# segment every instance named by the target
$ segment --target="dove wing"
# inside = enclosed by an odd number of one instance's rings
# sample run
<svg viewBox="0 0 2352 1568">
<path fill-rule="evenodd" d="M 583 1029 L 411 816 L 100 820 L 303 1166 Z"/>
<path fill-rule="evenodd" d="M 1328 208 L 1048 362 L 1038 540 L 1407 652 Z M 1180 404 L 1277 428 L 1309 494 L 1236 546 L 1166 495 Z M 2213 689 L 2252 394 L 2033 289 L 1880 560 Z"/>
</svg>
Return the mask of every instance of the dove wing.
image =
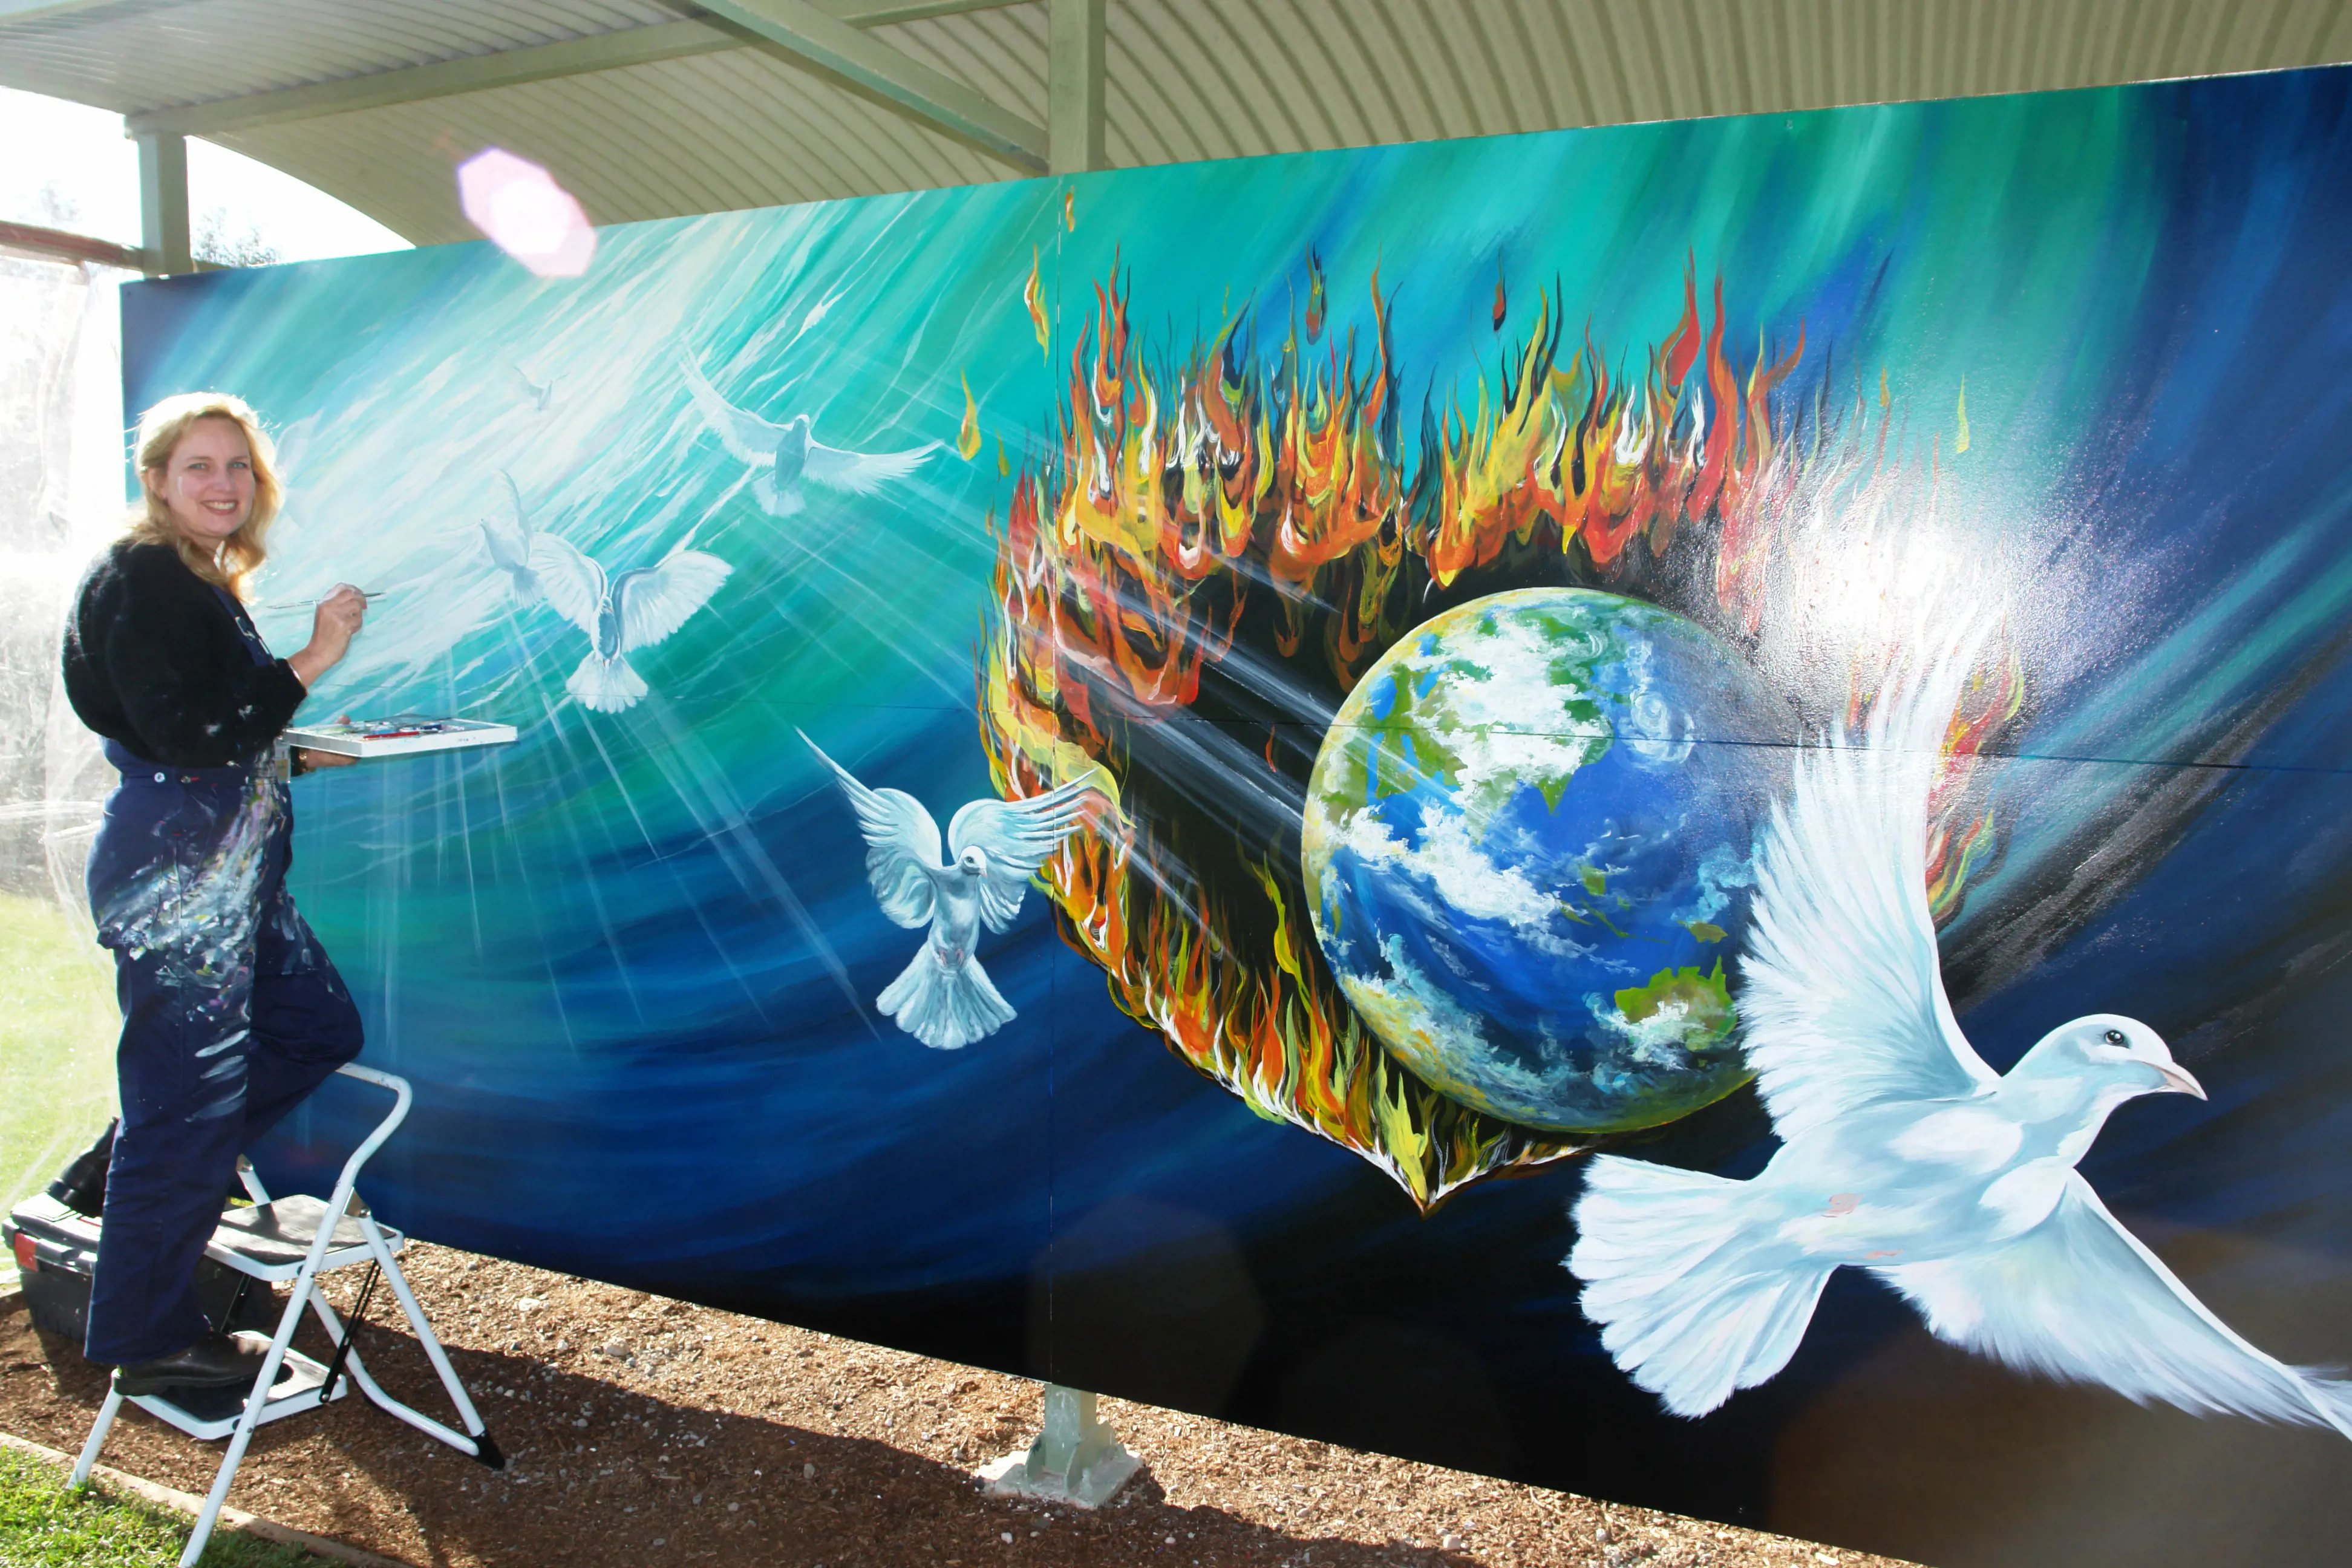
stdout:
<svg viewBox="0 0 2352 1568">
<path fill-rule="evenodd" d="M 602 567 L 565 540 L 547 533 L 535 534 L 529 542 L 529 563 L 547 600 L 563 618 L 579 627 L 593 639 L 596 637 L 607 584 Z"/>
<path fill-rule="evenodd" d="M 299 471 L 320 425 L 320 416 L 314 413 L 289 424 L 277 433 L 272 444 L 274 451 L 274 466 L 283 484 L 289 482 L 288 476 Z"/>
<path fill-rule="evenodd" d="M 936 441 L 917 448 L 893 452 L 865 454 L 831 447 L 813 440 L 809 443 L 803 473 L 806 479 L 835 490 L 857 495 L 870 494 L 884 485 L 908 477 L 939 448 Z"/>
<path fill-rule="evenodd" d="M 783 428 L 729 403 L 711 384 L 689 353 L 681 352 L 681 363 L 693 400 L 707 422 L 730 453 L 740 461 L 759 467 L 772 467 L 775 460 L 775 450 Z"/>
<path fill-rule="evenodd" d="M 936 822 L 921 804 L 902 791 L 866 787 L 802 732 L 795 731 L 831 773 L 852 807 L 866 842 L 869 881 L 886 917 L 903 928 L 920 929 L 931 921 L 936 900 L 936 878 L 940 872 L 940 836 Z"/>
<path fill-rule="evenodd" d="M 499 472 L 508 506 L 479 521 L 495 564 L 513 573 L 530 568 L 530 530 L 518 489 L 510 475 L 501 468 Z"/>
<path fill-rule="evenodd" d="M 987 855 L 988 872 L 981 880 L 979 898 L 981 916 L 991 931 L 1006 930 L 1019 912 L 1029 879 L 1086 814 L 1089 797 L 1097 793 L 1090 783 L 1079 779 L 1036 796 L 1013 801 L 981 799 L 967 804 L 951 818 L 948 837 L 950 856 L 960 857 L 965 848 L 978 847 Z"/>
<path fill-rule="evenodd" d="M 2081 1173 L 2072 1171 L 2052 1215 L 2011 1243 L 1979 1258 L 1874 1269 L 1917 1306 L 1937 1336 L 2018 1369 L 2071 1382 L 2105 1385 L 2140 1404 L 2157 1400 L 2196 1414 L 2223 1412 L 2292 1424 L 2327 1425 L 2352 1437 L 2352 1385 L 2287 1365 L 2258 1349 L 2221 1322 L 2148 1248 L 2116 1220 Z"/>
<path fill-rule="evenodd" d="M 1775 806 L 1758 860 L 1758 887 L 1738 1001 L 1746 1055 L 1780 1136 L 1791 1139 L 1862 1106 L 1883 1100 L 1962 1098 L 1988 1091 L 2000 1081 L 1959 1031 L 1942 985 L 1935 929 L 1925 889 L 1927 802 L 1961 678 L 1955 674 L 1886 691 L 1865 733 L 1797 752 L 1790 795 Z"/>
<path fill-rule="evenodd" d="M 618 584 L 616 597 L 621 627 L 621 651 L 625 652 L 662 641 L 707 603 L 732 569 L 719 558 L 699 552 L 681 549 L 653 568 L 625 574 Z"/>
</svg>

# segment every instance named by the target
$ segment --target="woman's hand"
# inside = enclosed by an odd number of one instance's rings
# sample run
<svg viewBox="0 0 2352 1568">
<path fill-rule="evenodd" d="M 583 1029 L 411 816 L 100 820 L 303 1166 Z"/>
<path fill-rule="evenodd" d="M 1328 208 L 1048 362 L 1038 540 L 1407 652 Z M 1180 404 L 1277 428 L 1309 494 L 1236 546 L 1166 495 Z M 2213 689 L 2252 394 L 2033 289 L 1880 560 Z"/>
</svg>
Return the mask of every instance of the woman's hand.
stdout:
<svg viewBox="0 0 2352 1568">
<path fill-rule="evenodd" d="M 307 748 L 296 748 L 296 753 L 305 771 L 350 766 L 361 760 L 352 755 Z"/>
<path fill-rule="evenodd" d="M 310 642 L 288 661 L 306 688 L 315 684 L 317 679 L 342 658 L 352 637 L 361 628 L 366 610 L 365 595 L 351 584 L 341 584 L 318 604 L 314 615 L 314 629 Z"/>
</svg>

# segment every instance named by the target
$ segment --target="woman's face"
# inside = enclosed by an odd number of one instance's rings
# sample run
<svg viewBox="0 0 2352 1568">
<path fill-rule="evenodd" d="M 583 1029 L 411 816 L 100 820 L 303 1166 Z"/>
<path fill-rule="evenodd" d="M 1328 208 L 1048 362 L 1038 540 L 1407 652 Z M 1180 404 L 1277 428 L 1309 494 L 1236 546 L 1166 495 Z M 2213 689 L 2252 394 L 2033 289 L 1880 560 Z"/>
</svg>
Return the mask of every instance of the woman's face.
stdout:
<svg viewBox="0 0 2352 1568">
<path fill-rule="evenodd" d="M 193 423 L 176 444 L 160 474 L 151 470 L 146 479 L 162 500 L 175 528 L 190 541 L 209 548 L 231 537 L 250 518 L 257 487 L 248 441 L 236 420 L 207 416 Z"/>
</svg>

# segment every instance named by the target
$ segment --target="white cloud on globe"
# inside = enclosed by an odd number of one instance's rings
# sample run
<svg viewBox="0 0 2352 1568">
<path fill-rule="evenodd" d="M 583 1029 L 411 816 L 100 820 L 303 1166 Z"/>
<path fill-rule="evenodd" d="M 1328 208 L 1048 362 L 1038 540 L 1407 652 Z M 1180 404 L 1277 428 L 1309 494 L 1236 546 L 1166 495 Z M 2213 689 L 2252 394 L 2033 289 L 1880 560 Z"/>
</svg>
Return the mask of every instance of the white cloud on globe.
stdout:
<svg viewBox="0 0 2352 1568">
<path fill-rule="evenodd" d="M 1519 867 L 1499 867 L 1471 837 L 1462 816 L 1437 814 L 1425 820 L 1416 843 L 1404 843 L 1370 810 L 1360 810 L 1330 819 L 1327 831 L 1329 845 L 1349 849 L 1366 864 L 1391 864 L 1430 883 L 1439 900 L 1431 910 L 1433 920 L 1443 922 L 1453 916 L 1507 922 L 1521 939 L 1543 951 L 1563 956 L 1589 954 L 1592 949 L 1552 934 L 1549 924 L 1562 904 L 1559 892 L 1538 888 Z M 1317 801 L 1308 809 L 1323 809 Z"/>
</svg>

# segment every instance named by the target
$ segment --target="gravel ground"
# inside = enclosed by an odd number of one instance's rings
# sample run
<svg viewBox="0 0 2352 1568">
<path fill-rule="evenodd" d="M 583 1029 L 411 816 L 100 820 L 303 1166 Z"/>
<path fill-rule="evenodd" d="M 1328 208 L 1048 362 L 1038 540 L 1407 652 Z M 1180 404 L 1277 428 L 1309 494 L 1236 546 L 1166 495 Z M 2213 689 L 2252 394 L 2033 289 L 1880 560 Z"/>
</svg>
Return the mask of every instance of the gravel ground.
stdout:
<svg viewBox="0 0 2352 1568">
<path fill-rule="evenodd" d="M 1145 1468 L 1115 1503 L 1095 1513 L 988 1499 L 970 1471 L 1031 1438 L 1042 1406 L 1035 1383 L 420 1244 L 405 1255 L 406 1268 L 510 1464 L 494 1473 L 420 1436 L 358 1398 L 260 1429 L 230 1501 L 277 1521 L 435 1568 L 520 1564 L 604 1568 L 708 1562 L 731 1568 L 1053 1568 L 1134 1563 L 1522 1568 L 1640 1563 L 1666 1568 L 1895 1564 L 1889 1560 L 1627 1508 L 1104 1398 L 1100 1412 Z M 68 1452 L 79 1448 L 105 1381 L 69 1343 L 31 1329 L 20 1296 L 0 1300 L 0 1427 Z M 105 1462 L 152 1480 L 202 1494 L 219 1456 L 131 1408 L 110 1437 Z M 436 1417 L 446 1404 L 405 1326 L 363 1331 L 358 1344 L 384 1384 Z M 331 1280 L 331 1300 L 348 1302 L 354 1276 Z M 399 1321 L 382 1290 L 370 1319 Z"/>
</svg>

